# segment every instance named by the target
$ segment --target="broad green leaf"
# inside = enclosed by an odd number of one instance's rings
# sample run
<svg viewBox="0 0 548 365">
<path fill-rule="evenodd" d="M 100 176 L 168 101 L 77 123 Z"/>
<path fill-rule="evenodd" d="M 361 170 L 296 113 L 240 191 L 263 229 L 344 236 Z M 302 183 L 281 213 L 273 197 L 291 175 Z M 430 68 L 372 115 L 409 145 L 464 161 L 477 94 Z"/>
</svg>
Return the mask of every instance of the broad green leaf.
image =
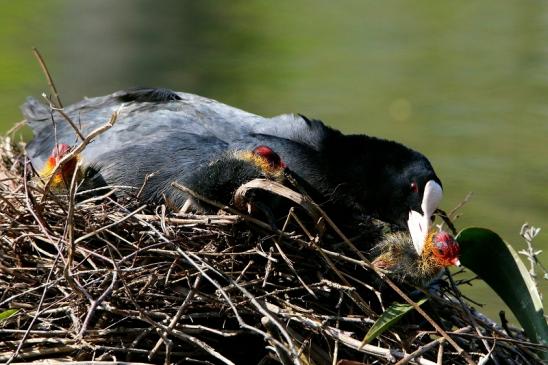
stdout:
<svg viewBox="0 0 548 365">
<path fill-rule="evenodd" d="M 395 324 L 408 312 L 414 308 L 411 305 L 406 303 L 405 304 L 399 303 L 393 303 L 378 319 L 372 326 L 367 333 L 364 338 L 360 347 L 364 345 L 369 343 L 391 327 Z M 422 305 L 423 303 L 427 301 L 427 298 L 424 298 L 417 302 L 418 305 Z"/>
<path fill-rule="evenodd" d="M 0 312 L 0 322 L 14 315 L 18 312 L 19 312 L 19 309 L 9 309 L 2 312 Z"/>
<path fill-rule="evenodd" d="M 482 228 L 467 228 L 460 232 L 456 239 L 461 247 L 461 255 L 460 260 L 463 265 L 471 270 L 489 285 L 510 308 L 530 339 L 542 344 L 548 344 L 548 326 L 544 317 L 544 312 L 542 303 L 534 282 L 515 250 L 501 239 L 495 232 Z"/>
</svg>

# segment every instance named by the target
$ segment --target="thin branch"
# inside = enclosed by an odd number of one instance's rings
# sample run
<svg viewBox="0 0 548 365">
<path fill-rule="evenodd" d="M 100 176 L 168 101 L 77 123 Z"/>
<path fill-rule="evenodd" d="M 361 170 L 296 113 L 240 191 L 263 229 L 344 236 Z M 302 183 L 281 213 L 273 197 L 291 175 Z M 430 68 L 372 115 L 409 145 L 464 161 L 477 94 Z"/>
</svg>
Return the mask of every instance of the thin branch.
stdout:
<svg viewBox="0 0 548 365">
<path fill-rule="evenodd" d="M 63 106 L 60 99 L 59 94 L 51 76 L 51 75 L 43 59 L 43 58 L 37 48 L 33 47 L 32 49 L 33 53 L 37 60 L 46 78 L 51 91 L 55 97 L 56 101 L 56 107 L 59 108 L 63 108 Z"/>
</svg>

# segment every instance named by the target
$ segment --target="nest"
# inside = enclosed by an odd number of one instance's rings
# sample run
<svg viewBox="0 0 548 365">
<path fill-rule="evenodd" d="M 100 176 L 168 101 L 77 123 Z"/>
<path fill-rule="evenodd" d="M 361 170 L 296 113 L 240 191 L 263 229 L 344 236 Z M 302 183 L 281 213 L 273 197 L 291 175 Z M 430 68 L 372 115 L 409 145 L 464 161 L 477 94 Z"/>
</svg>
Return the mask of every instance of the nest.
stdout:
<svg viewBox="0 0 548 365">
<path fill-rule="evenodd" d="M 458 291 L 459 280 L 454 281 L 445 275 L 425 289 L 394 283 L 381 273 L 371 269 L 367 256 L 369 247 L 359 249 L 323 215 L 324 226 L 312 225 L 299 215 L 308 209 L 291 211 L 284 229 L 279 231 L 256 219 L 226 207 L 214 215 L 177 214 L 168 212 L 165 207 L 140 205 L 137 199 L 115 197 L 118 187 L 72 198 L 65 193 L 48 191 L 24 158 L 23 146 L 3 137 L 0 144 L 0 314 L 13 313 L 9 318 L 0 319 L 0 362 L 18 363 L 38 360 L 218 364 L 380 364 L 388 363 L 463 364 L 477 362 L 490 356 L 501 364 L 539 363 L 538 346 L 528 340 L 519 329 L 502 328 L 467 304 Z M 414 301 L 426 294 L 428 301 L 405 316 L 395 325 L 367 344 L 362 343 L 363 337 L 383 312 L 394 302 Z"/>
</svg>

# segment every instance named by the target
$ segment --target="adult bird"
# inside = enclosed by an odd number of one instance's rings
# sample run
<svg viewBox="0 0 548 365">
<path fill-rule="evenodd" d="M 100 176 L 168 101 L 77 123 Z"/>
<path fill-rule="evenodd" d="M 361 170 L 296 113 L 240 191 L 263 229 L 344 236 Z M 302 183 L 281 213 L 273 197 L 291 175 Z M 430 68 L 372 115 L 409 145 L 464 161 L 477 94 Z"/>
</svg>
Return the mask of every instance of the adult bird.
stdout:
<svg viewBox="0 0 548 365">
<path fill-rule="evenodd" d="M 166 199 L 177 206 L 182 206 L 189 196 L 171 186 L 173 181 L 178 181 L 191 187 L 198 186 L 210 175 L 208 169 L 224 156 L 243 151 L 257 151 L 262 145 L 274 154 L 258 153 L 267 163 L 287 167 L 310 194 L 329 212 L 342 212 L 368 215 L 410 229 L 414 241 L 424 241 L 430 229 L 432 215 L 437 208 L 442 196 L 441 182 L 427 158 L 422 154 L 399 143 L 365 135 L 347 135 L 327 126 L 323 122 L 309 119 L 301 115 L 287 114 L 267 118 L 249 113 L 213 100 L 190 94 L 163 89 L 134 89 L 100 97 L 85 99 L 64 109 L 65 113 L 78 125 L 83 135 L 106 123 L 114 112 L 118 111 L 118 120 L 114 126 L 99 136 L 85 148 L 78 158 L 88 185 L 128 185 L 138 188 L 144 185 L 139 198 L 146 202 L 160 203 Z M 58 145 L 76 145 L 79 137 L 64 118 L 33 98 L 29 98 L 21 109 L 34 133 L 34 138 L 27 146 L 27 152 L 34 166 L 41 168 L 51 157 L 51 151 Z M 244 176 L 243 180 L 252 177 L 252 173 Z"/>
</svg>

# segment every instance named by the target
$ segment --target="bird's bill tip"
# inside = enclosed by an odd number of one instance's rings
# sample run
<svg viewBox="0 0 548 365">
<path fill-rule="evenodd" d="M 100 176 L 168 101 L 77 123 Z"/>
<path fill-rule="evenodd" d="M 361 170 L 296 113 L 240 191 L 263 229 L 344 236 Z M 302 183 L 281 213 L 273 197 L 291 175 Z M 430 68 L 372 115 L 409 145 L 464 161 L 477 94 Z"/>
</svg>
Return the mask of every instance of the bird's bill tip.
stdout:
<svg viewBox="0 0 548 365">
<path fill-rule="evenodd" d="M 425 218 L 430 219 L 434 212 L 438 207 L 442 199 L 443 195 L 443 191 L 441 185 L 437 182 L 433 180 L 429 180 L 425 185 L 421 205 Z"/>
<path fill-rule="evenodd" d="M 380 257 L 377 257 L 372 263 L 373 266 L 378 269 L 384 270 L 388 270 L 391 268 L 392 264 L 386 260 Z"/>
<path fill-rule="evenodd" d="M 462 265 L 459 259 L 458 258 L 454 258 L 451 262 L 452 265 L 459 267 Z"/>
<path fill-rule="evenodd" d="M 412 210 L 409 213 L 409 218 L 407 223 L 410 234 L 417 254 L 421 254 L 425 244 L 428 233 L 429 227 L 429 218 L 425 220 L 423 215 L 422 215 L 416 211 Z"/>
</svg>

